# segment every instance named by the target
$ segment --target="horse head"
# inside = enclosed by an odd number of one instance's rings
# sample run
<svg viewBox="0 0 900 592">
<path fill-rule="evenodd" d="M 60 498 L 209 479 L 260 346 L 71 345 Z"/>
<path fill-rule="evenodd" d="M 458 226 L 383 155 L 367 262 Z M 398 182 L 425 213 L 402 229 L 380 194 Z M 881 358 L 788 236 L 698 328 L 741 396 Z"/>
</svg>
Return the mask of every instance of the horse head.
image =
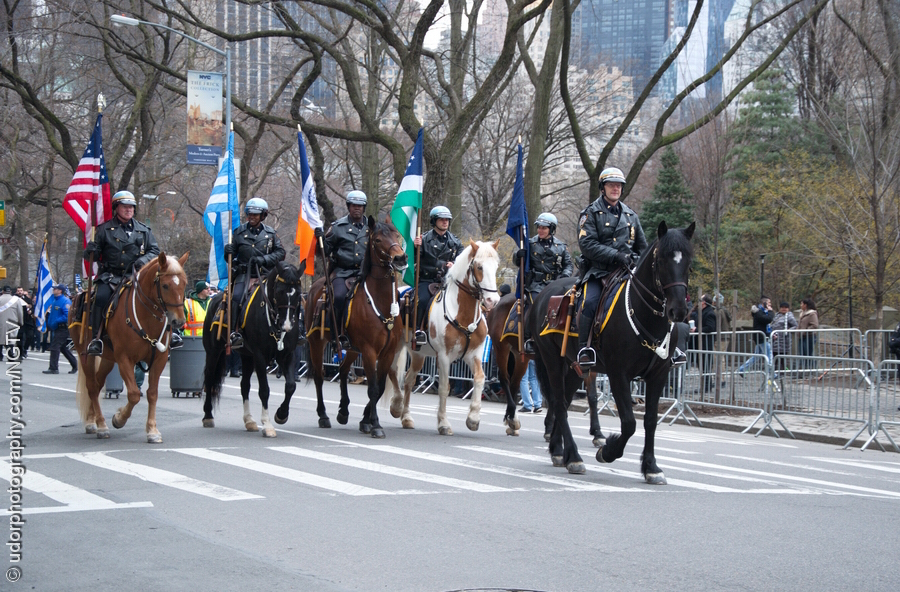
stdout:
<svg viewBox="0 0 900 592">
<path fill-rule="evenodd" d="M 363 265 L 362 275 L 367 276 L 373 265 L 378 267 L 389 268 L 394 272 L 401 272 L 406 270 L 408 266 L 408 257 L 401 246 L 402 236 L 387 216 L 382 223 L 376 222 L 375 217 L 369 216 L 368 221 L 369 233 L 367 257 Z"/>
<path fill-rule="evenodd" d="M 658 238 L 639 263 L 638 272 L 649 264 L 652 274 L 651 285 L 655 291 L 664 297 L 663 305 L 665 317 L 672 322 L 683 322 L 688 313 L 687 302 L 689 276 L 693 253 L 691 239 L 695 229 L 695 223 L 691 223 L 686 229 L 669 229 L 663 220 L 658 227 Z"/>
<path fill-rule="evenodd" d="M 273 306 L 276 310 L 276 325 L 281 327 L 284 332 L 288 332 L 297 324 L 296 320 L 301 305 L 302 293 L 301 285 L 302 271 L 292 265 L 279 261 L 266 277 L 270 292 L 269 296 Z"/>
<path fill-rule="evenodd" d="M 496 279 L 496 275 L 500 262 L 499 255 L 496 249 L 500 240 L 493 242 L 476 242 L 470 240 L 470 244 L 458 255 L 454 264 L 448 272 L 448 281 L 455 280 L 461 288 L 468 287 L 473 295 L 483 301 L 485 307 L 489 312 L 499 301 Z"/>
<path fill-rule="evenodd" d="M 176 328 L 181 328 L 185 322 L 184 305 L 187 277 L 183 267 L 189 256 L 189 252 L 184 253 L 180 259 L 168 256 L 161 251 L 157 258 L 142 268 L 138 273 L 135 281 L 140 287 L 141 292 L 151 298 L 155 298 L 165 311 L 168 322 Z"/>
</svg>

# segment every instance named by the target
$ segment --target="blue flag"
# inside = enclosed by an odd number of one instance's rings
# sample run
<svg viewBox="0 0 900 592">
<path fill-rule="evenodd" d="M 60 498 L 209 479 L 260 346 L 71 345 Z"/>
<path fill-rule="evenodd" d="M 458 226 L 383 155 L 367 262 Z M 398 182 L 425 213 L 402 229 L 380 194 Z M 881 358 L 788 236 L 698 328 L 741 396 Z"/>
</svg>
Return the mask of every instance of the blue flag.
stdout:
<svg viewBox="0 0 900 592">
<path fill-rule="evenodd" d="M 49 309 L 49 301 L 52 295 L 53 281 L 47 257 L 46 246 L 45 240 L 41 253 L 38 266 L 37 281 L 37 291 L 35 295 L 34 311 L 37 327 L 40 332 L 46 332 L 46 315 Z"/>
<path fill-rule="evenodd" d="M 517 249 L 525 247 L 525 271 L 530 270 L 530 255 L 528 247 L 528 216 L 525 202 L 524 187 L 523 152 L 521 144 L 517 146 L 518 154 L 516 176 L 512 195 L 506 233 L 515 241 Z M 517 277 L 516 287 L 516 297 L 521 297 L 520 288 L 522 279 Z"/>
<path fill-rule="evenodd" d="M 230 242 L 231 232 L 239 226 L 239 206 L 234 165 L 234 134 L 232 130 L 229 134 L 227 151 L 214 184 L 203 218 L 205 227 L 212 238 L 207 282 L 223 290 L 227 285 L 228 269 L 223 246 Z"/>
</svg>

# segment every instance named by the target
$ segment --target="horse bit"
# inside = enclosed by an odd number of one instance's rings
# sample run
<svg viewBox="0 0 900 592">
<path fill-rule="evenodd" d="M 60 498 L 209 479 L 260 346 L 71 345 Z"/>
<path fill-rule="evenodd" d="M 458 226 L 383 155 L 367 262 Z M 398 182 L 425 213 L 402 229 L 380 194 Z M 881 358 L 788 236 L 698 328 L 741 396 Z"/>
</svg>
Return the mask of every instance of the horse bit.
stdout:
<svg viewBox="0 0 900 592">
<path fill-rule="evenodd" d="M 368 288 L 367 283 L 363 280 L 363 288 L 369 303 L 376 315 L 390 333 L 393 329 L 395 319 L 400 313 L 397 298 L 396 273 L 404 271 L 408 268 L 408 264 L 400 266 L 394 265 L 394 258 L 390 254 L 390 250 L 395 246 L 399 247 L 399 243 L 394 242 L 389 245 L 387 251 L 378 246 L 373 246 L 376 253 L 377 259 L 381 267 L 389 270 L 382 279 L 386 278 L 390 276 L 392 280 L 392 300 L 390 312 L 390 317 L 384 316 L 378 308 Z"/>
<path fill-rule="evenodd" d="M 671 287 L 680 286 L 687 288 L 686 282 L 672 282 L 663 286 L 659 278 L 658 263 L 658 246 L 653 251 L 652 269 L 653 279 L 656 288 L 663 297 L 661 299 L 635 277 L 630 269 L 625 292 L 625 303 L 628 321 L 636 336 L 645 336 L 642 345 L 654 351 L 660 358 L 664 359 L 668 358 L 668 347 L 675 324 L 669 321 L 669 329 L 662 340 L 655 339 L 651 333 L 634 317 L 634 311 L 631 305 L 630 287 L 633 281 L 639 289 L 635 291 L 638 297 L 650 310 L 656 316 L 665 317 L 665 308 L 667 300 L 665 294 L 665 290 Z M 647 293 L 661 308 L 658 310 L 641 295 L 641 290 Z M 649 343 L 648 338 L 654 341 Z"/>
<path fill-rule="evenodd" d="M 142 338 L 146 340 L 160 352 L 164 352 L 168 346 L 162 341 L 169 324 L 166 314 L 167 309 L 172 308 L 183 307 L 183 302 L 173 304 L 166 301 L 162 294 L 159 280 L 162 275 L 158 269 L 154 279 L 157 295 L 157 301 L 162 304 L 164 308 L 160 308 L 156 303 L 148 298 L 141 288 L 140 280 L 141 270 L 138 270 L 134 277 L 131 303 L 132 313 L 135 325 L 133 325 L 129 316 L 125 314 L 125 322 L 131 328 Z M 162 323 L 162 327 L 159 337 L 155 339 L 151 338 L 143 328 L 138 317 L 136 308 L 137 298 L 141 299 L 141 304 L 151 312 L 151 316 Z M 163 313 L 157 316 L 156 312 Z"/>
</svg>

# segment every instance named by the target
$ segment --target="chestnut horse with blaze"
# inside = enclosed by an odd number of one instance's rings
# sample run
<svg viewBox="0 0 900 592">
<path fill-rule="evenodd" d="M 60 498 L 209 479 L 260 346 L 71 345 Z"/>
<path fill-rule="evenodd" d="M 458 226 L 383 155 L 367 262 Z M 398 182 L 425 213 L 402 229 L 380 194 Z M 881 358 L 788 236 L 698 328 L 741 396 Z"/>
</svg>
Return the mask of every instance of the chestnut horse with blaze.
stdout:
<svg viewBox="0 0 900 592">
<path fill-rule="evenodd" d="M 185 324 L 184 301 L 187 278 L 183 266 L 189 256 L 187 252 L 179 259 L 160 253 L 158 257 L 145 265 L 118 292 L 117 304 L 106 320 L 106 346 L 101 357 L 88 356 L 86 352 L 87 342 L 82 340 L 82 325 L 79 313 L 83 296 L 76 297 L 76 305 L 71 307 L 69 315 L 70 334 L 80 359 L 76 400 L 86 433 L 96 433 L 98 438 L 109 438 L 110 433 L 100 406 L 99 393 L 116 363 L 127 391 L 127 403 L 118 409 L 112 419 L 113 427 L 123 428 L 141 397 L 141 391 L 137 384 L 134 372 L 136 363 L 145 362 L 149 367 L 146 397 L 148 406 L 146 433 L 148 443 L 162 443 L 162 438 L 156 423 L 156 409 L 159 379 L 168 361 L 169 353 L 170 328 L 180 329 Z"/>
</svg>

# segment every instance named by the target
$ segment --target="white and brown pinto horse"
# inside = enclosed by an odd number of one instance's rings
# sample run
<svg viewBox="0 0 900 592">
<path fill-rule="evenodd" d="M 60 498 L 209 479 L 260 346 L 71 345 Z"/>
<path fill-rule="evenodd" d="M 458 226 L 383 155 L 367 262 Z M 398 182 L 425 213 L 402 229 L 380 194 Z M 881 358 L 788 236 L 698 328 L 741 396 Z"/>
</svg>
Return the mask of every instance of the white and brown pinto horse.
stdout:
<svg viewBox="0 0 900 592">
<path fill-rule="evenodd" d="M 474 377 L 474 388 L 466 424 L 470 430 L 476 431 L 480 423 L 481 398 L 485 377 L 481 362 L 488 331 L 482 307 L 489 310 L 498 302 L 496 275 L 499 265 L 499 256 L 496 250 L 497 243 L 470 241 L 470 245 L 460 253 L 446 275 L 443 287 L 434 299 L 428 314 L 428 343 L 416 351 L 410 351 L 411 361 L 405 377 L 402 399 L 399 391 L 393 395 L 390 408 L 392 417 L 401 418 L 403 428 L 415 428 L 409 409 L 410 395 L 418 373 L 421 369 L 427 356 L 432 354 L 436 357 L 439 376 L 438 432 L 442 435 L 452 435 L 453 431 L 447 419 L 446 403 L 449 392 L 450 364 L 461 358 L 467 363 Z M 406 355 L 403 350 L 397 355 Z"/>
</svg>

